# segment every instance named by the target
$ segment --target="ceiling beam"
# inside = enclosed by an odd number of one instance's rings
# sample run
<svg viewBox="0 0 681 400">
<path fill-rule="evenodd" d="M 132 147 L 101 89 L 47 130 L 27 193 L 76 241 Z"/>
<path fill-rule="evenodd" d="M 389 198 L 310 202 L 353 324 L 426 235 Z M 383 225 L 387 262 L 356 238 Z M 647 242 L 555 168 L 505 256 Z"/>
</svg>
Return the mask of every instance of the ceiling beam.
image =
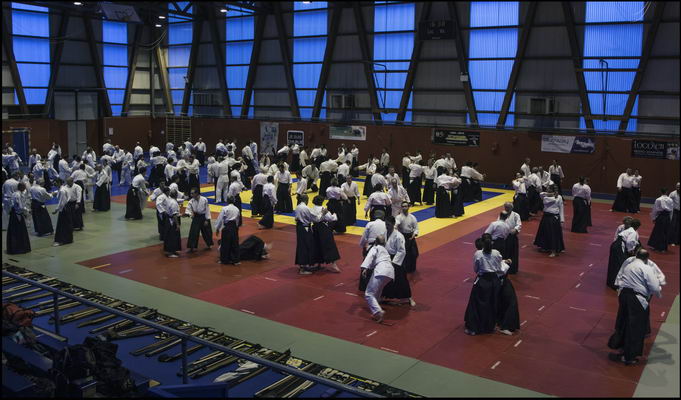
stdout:
<svg viewBox="0 0 681 400">
<path fill-rule="evenodd" d="M 226 65 L 224 52 L 224 46 L 221 46 L 219 36 L 219 31 L 215 15 L 215 9 L 207 4 L 204 8 L 209 24 L 209 29 L 211 42 L 215 59 L 215 68 L 220 88 L 223 107 L 224 116 L 232 116 L 232 112 L 231 107 L 226 80 Z"/>
<path fill-rule="evenodd" d="M 312 119 L 318 119 L 320 115 L 326 88 L 326 86 L 330 72 L 337 35 L 339 28 L 342 11 L 340 4 L 336 3 L 330 3 L 332 6 L 331 11 L 332 13 L 331 18 L 323 61 L 314 101 L 312 113 Z"/>
<path fill-rule="evenodd" d="M 295 84 L 293 77 L 291 54 L 286 37 L 286 31 L 280 2 L 273 2 L 274 11 L 274 15 L 279 36 L 279 41 L 287 85 L 292 116 L 295 118 L 300 118 L 300 113 Z"/>
<path fill-rule="evenodd" d="M 587 93 L 584 75 L 580 70 L 582 67 L 582 52 L 579 43 L 575 23 L 574 15 L 570 1 L 563 1 L 562 5 L 564 20 L 571 51 L 574 72 L 578 88 L 582 110 L 581 110 L 585 120 L 587 131 L 594 132 L 593 118 Z"/>
<path fill-rule="evenodd" d="M 166 109 L 166 113 L 170 114 L 174 112 L 173 103 L 171 94 L 170 90 L 168 74 L 167 67 L 161 48 L 160 44 L 153 49 L 152 56 L 154 58 L 157 68 L 165 105 Z M 152 105 L 155 109 L 156 106 L 155 101 L 156 100 L 152 99 Z M 152 83 L 154 78 L 152 72 Z"/>
<path fill-rule="evenodd" d="M 419 63 L 424 40 L 421 40 L 419 36 L 415 32 L 415 42 L 406 79 L 401 98 L 398 114 L 396 120 L 398 121 L 404 121 L 416 74 Z M 418 30 L 421 23 L 428 21 L 429 20 L 432 7 L 432 2 L 422 2 L 421 16 L 416 30 Z"/>
<path fill-rule="evenodd" d="M 122 108 L 121 116 L 127 116 L 129 111 L 131 94 L 133 87 L 133 82 L 136 71 L 139 52 L 139 46 L 133 44 L 131 51 L 127 80 L 126 81 L 126 87 L 124 97 L 124 102 Z M 144 25 L 136 25 L 135 28 L 134 39 L 134 43 L 141 43 L 142 35 L 144 29 Z"/>
<path fill-rule="evenodd" d="M 478 120 L 476 107 L 471 85 L 470 78 L 468 71 L 468 55 L 464 43 L 459 13 L 455 2 L 449 1 L 447 3 L 452 21 L 453 19 L 455 34 L 455 43 L 457 55 L 457 59 L 461 74 L 465 74 L 468 78 L 467 80 L 462 82 L 465 99 L 469 113 L 470 124 L 474 126 L 478 126 Z"/>
<path fill-rule="evenodd" d="M 2 34 L 3 45 L 6 55 L 10 71 L 20 108 L 22 114 L 27 115 L 30 113 L 29 112 L 24 90 L 21 80 L 20 73 L 19 73 L 13 49 L 13 43 L 11 33 L 7 19 L 11 12 L 3 13 L 2 18 L 2 24 L 3 36 Z"/>
<path fill-rule="evenodd" d="M 657 1 L 653 3 L 655 8 L 652 25 L 649 27 L 646 39 L 643 46 L 642 53 L 638 68 L 633 81 L 631 90 L 626 103 L 623 114 L 623 118 L 620 123 L 618 132 L 623 134 L 626 130 L 633 111 L 633 107 L 640 90 L 641 86 L 655 41 L 664 12 L 666 1 Z"/>
<path fill-rule="evenodd" d="M 364 20 L 363 11 L 359 2 L 353 2 L 353 8 L 358 36 L 365 75 L 370 101 L 373 116 L 375 121 L 382 121 L 382 118 L 378 103 L 376 87 L 374 76 L 373 58 L 369 51 L 368 36 Z"/>
<path fill-rule="evenodd" d="M 52 61 L 49 84 L 48 85 L 48 90 L 42 115 L 46 116 L 49 115 L 50 109 L 52 105 L 54 97 L 54 92 L 56 81 L 61 64 L 62 55 L 65 41 L 60 39 L 56 44 Z M 65 10 L 60 20 L 57 35 L 60 38 L 65 36 L 70 16 L 69 11 Z"/>
<path fill-rule="evenodd" d="M 203 20 L 194 20 L 192 24 L 192 41 L 189 59 L 189 65 L 187 71 L 187 77 L 185 84 L 181 109 L 181 115 L 188 115 L 189 105 L 191 99 L 191 95 L 194 87 L 194 80 L 199 48 L 199 44 L 203 27 Z M 199 10 L 195 10 L 196 13 Z"/>
<path fill-rule="evenodd" d="M 514 91 L 519 75 L 533 24 L 538 4 L 538 1 L 532 1 L 528 3 L 528 7 L 519 42 L 518 47 L 511 72 L 507 86 L 497 124 L 497 128 L 502 128 L 505 126 L 507 117 L 513 97 Z"/>
<path fill-rule="evenodd" d="M 95 41 L 94 29 L 92 19 L 88 16 L 83 16 L 85 31 L 88 38 L 88 44 L 91 55 L 91 59 L 98 87 L 106 89 L 103 71 L 103 66 L 101 61 L 98 47 Z M 99 98 L 103 108 L 102 112 L 103 116 L 108 117 L 112 116 L 112 111 L 107 89 L 102 91 L 104 92 L 99 94 Z"/>
<path fill-rule="evenodd" d="M 258 64 L 264 33 L 265 23 L 268 15 L 261 14 L 254 17 L 255 18 L 254 39 L 253 47 L 250 60 L 248 73 L 245 88 L 241 113 L 241 118 L 248 118 L 249 108 L 254 101 L 251 101 L 252 97 L 253 89 L 259 63 Z"/>
</svg>

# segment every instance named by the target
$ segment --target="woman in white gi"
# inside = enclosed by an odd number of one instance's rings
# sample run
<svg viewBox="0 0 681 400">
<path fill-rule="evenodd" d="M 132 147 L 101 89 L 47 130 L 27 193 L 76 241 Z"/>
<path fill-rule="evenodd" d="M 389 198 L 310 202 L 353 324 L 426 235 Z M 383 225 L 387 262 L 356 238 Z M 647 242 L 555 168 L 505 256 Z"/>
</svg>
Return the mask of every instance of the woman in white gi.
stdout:
<svg viewBox="0 0 681 400">
<path fill-rule="evenodd" d="M 385 237 L 380 234 L 375 240 L 360 267 L 362 271 L 362 276 L 366 278 L 371 273 L 365 292 L 365 299 L 369 307 L 373 319 L 380 323 L 384 319 L 385 312 L 380 306 L 379 302 L 383 289 L 388 283 L 394 279 L 394 268 L 391 261 L 391 257 L 385 247 Z"/>
<path fill-rule="evenodd" d="M 565 249 L 562 232 L 562 223 L 564 223 L 564 210 L 562 197 L 556 190 L 555 185 L 551 185 L 548 192 L 541 192 L 540 196 L 543 202 L 543 215 L 539 225 L 534 244 L 546 252 L 550 252 L 549 257 L 556 257 Z"/>
</svg>

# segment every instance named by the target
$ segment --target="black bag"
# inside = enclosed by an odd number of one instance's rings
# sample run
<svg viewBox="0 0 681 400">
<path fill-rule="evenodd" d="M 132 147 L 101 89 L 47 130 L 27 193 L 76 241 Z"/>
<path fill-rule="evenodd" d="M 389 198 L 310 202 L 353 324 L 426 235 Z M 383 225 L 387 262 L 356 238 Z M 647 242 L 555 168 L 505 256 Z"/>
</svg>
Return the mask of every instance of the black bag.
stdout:
<svg viewBox="0 0 681 400">
<path fill-rule="evenodd" d="M 135 390 L 135 384 L 131 377 L 128 369 L 122 366 L 122 361 L 116 357 L 118 345 L 114 343 L 103 341 L 93 337 L 87 337 L 84 341 L 84 346 L 90 348 L 96 360 L 96 366 L 93 374 L 97 378 L 98 384 L 97 388 L 99 393 L 108 396 L 123 396 L 132 394 Z"/>
<path fill-rule="evenodd" d="M 60 351 L 55 358 L 53 368 L 65 377 L 69 381 L 78 379 L 82 379 L 93 375 L 96 367 L 96 359 L 91 349 L 83 345 L 72 345 Z"/>
</svg>

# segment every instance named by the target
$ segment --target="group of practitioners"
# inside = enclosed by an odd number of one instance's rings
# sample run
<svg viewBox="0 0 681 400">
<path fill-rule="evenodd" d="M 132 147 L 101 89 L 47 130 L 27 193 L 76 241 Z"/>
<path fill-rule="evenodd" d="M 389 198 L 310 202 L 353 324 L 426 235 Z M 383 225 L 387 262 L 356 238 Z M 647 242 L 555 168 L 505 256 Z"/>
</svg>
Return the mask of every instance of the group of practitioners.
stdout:
<svg viewBox="0 0 681 400">
<path fill-rule="evenodd" d="M 384 148 L 379 156 L 369 155 L 366 163 L 360 164 L 358 147 L 341 145 L 334 159 L 323 145 L 311 147 L 292 144 L 258 154 L 256 142 L 251 141 L 239 149 L 235 140 L 218 140 L 214 153 L 208 154 L 201 138 L 196 143 L 166 144 L 164 151 L 151 145 L 148 160 L 138 142 L 131 153 L 106 141 L 99 159 L 91 148 L 67 161 L 56 143 L 44 158 L 33 149 L 28 164 L 29 173 L 23 173 L 21 159 L 8 144 L 3 150 L 3 221 L 8 220 L 7 254 L 17 254 L 31 251 L 27 227 L 31 225 L 38 236 L 54 235 L 54 246 L 73 243 L 73 230 L 82 230 L 86 201 L 92 201 L 94 211 L 109 211 L 114 170 L 120 185 L 130 184 L 126 199 L 126 220 L 141 220 L 149 199 L 155 203 L 158 232 L 166 256 L 179 258 L 181 217 L 192 219 L 187 242 L 188 253 L 197 250 L 200 236 L 209 250 L 214 245 L 213 228 L 219 245 L 219 263 L 239 265 L 240 261 L 266 259 L 272 247 L 253 234 L 239 244 L 239 228 L 242 224 L 241 191 L 251 190 L 251 215 L 259 218 L 260 229 L 272 229 L 275 213 L 294 215 L 296 223 L 296 245 L 295 262 L 302 276 L 322 271 L 341 272 L 337 264 L 341 257 L 333 237 L 355 224 L 361 197 L 366 197 L 364 213 L 369 220 L 358 243 L 364 259 L 360 267 L 359 290 L 363 292 L 374 321 L 383 322 L 385 311 L 380 305 L 386 303 L 415 305 L 408 276 L 416 271 L 418 220 L 409 210 L 414 205 L 434 205 L 436 219 L 464 216 L 464 203 L 482 201 L 481 183 L 485 177 L 471 161 L 459 168 L 449 152 L 438 158 L 433 152 L 425 162 L 420 152 L 403 154 L 399 173 L 391 163 L 388 151 Z M 465 315 L 465 333 L 475 335 L 497 331 L 509 335 L 520 328 L 516 294 L 509 276 L 519 272 L 519 234 L 523 222 L 542 214 L 534 244 L 554 258 L 566 249 L 561 228 L 565 221 L 562 183 L 565 177 L 561 166 L 554 159 L 546 170 L 526 159 L 511 182 L 515 195 L 475 243 L 474 264 L 475 279 Z M 627 216 L 617 230 L 610 254 L 606 284 L 618 292 L 620 302 L 615 333 L 607 345 L 621 351 L 610 358 L 632 365 L 642 353 L 642 342 L 649 330 L 649 302 L 653 293 L 659 296 L 665 277 L 640 243 L 637 231 L 642 222 Z M 671 194 L 663 188 L 650 213 L 655 225 L 647 245 L 660 252 L 679 243 L 679 183 Z M 639 213 L 641 177 L 636 170 L 627 169 L 617 180 L 617 196 L 611 211 Z M 591 224 L 591 191 L 587 177 L 580 177 L 571 189 L 573 209 L 571 232 L 586 233 Z M 201 194 L 199 167 L 207 166 L 208 182 L 213 184 L 216 202 L 225 204 L 213 222 L 208 199 Z M 44 203 L 58 198 L 56 231 Z M 361 170 L 366 176 L 361 194 L 357 182 Z M 294 209 L 291 194 L 295 193 L 297 205 Z M 181 215 L 180 208 L 185 200 L 189 201 Z"/>
</svg>

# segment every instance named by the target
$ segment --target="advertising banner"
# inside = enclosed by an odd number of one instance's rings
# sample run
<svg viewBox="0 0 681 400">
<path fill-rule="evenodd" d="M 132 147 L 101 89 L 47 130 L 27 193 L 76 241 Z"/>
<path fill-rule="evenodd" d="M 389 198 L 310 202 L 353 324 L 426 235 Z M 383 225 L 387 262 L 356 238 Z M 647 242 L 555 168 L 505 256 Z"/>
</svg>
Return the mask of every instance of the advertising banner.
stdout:
<svg viewBox="0 0 681 400">
<path fill-rule="evenodd" d="M 542 135 L 541 151 L 546 152 L 589 154 L 595 152 L 595 139 L 590 137 L 582 136 L 568 136 L 546 135 Z"/>
<path fill-rule="evenodd" d="M 433 129 L 432 134 L 432 143 L 437 144 L 460 146 L 479 147 L 480 143 L 480 132 L 468 132 L 443 129 Z"/>
<path fill-rule="evenodd" d="M 330 139 L 341 140 L 355 140 L 366 141 L 366 126 L 330 126 L 329 131 Z"/>
<path fill-rule="evenodd" d="M 651 140 L 632 140 L 632 157 L 679 160 L 679 144 L 667 142 Z"/>
<path fill-rule="evenodd" d="M 304 144 L 304 133 L 303 131 L 295 130 L 288 130 L 287 133 L 287 145 L 290 146 L 296 144 L 302 147 Z"/>
<path fill-rule="evenodd" d="M 275 122 L 260 122 L 260 148 L 262 152 L 276 153 L 278 149 L 278 140 L 279 124 Z"/>
</svg>

